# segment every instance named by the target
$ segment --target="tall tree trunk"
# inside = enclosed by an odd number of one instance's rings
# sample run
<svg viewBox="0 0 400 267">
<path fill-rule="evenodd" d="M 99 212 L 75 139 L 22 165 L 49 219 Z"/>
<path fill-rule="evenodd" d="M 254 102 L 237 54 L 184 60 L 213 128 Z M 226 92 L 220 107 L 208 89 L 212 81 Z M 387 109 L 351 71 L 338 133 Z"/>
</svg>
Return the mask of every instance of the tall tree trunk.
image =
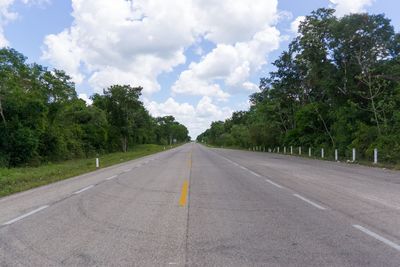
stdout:
<svg viewBox="0 0 400 267">
<path fill-rule="evenodd" d="M 2 103 L 2 99 L 0 96 L 0 115 L 3 121 L 4 125 L 6 125 L 6 120 L 3 112 Z"/>
<path fill-rule="evenodd" d="M 121 139 L 122 148 L 123 152 L 127 152 L 127 137 L 125 136 L 124 135 Z"/>
<path fill-rule="evenodd" d="M 377 111 L 374 98 L 371 98 L 371 102 L 374 115 L 374 116 L 376 123 L 378 131 L 379 137 L 381 134 L 381 130 L 379 122 L 378 117 Z"/>
</svg>

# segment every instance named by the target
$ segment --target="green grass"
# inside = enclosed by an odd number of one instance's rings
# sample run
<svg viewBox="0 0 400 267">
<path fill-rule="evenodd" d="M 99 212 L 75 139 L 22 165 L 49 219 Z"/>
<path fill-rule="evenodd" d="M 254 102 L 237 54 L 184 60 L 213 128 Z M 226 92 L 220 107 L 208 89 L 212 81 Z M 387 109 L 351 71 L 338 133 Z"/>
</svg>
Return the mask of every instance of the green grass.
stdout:
<svg viewBox="0 0 400 267">
<path fill-rule="evenodd" d="M 79 159 L 56 163 L 47 164 L 37 167 L 5 168 L 0 168 L 0 198 L 8 195 L 55 182 L 96 170 L 95 163 L 95 158 L 88 158 L 86 159 Z M 124 153 L 120 152 L 107 154 L 100 156 L 100 167 L 102 168 L 142 157 L 159 152 L 164 151 L 164 146 L 158 145 L 138 145 L 134 150 Z"/>
</svg>

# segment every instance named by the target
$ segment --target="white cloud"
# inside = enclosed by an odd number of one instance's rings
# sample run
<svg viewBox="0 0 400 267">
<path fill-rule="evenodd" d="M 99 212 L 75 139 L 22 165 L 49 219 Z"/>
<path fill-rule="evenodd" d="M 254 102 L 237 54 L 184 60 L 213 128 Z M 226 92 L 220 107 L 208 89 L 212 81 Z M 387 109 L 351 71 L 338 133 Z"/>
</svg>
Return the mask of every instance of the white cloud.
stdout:
<svg viewBox="0 0 400 267">
<path fill-rule="evenodd" d="M 87 105 L 91 105 L 93 102 L 88 96 L 87 94 L 83 93 L 81 94 L 79 94 L 78 97 L 86 102 Z"/>
<path fill-rule="evenodd" d="M 205 38 L 215 43 L 234 44 L 238 42 L 245 42 L 249 40 L 267 25 L 271 25 L 276 23 L 278 18 L 277 8 L 278 0 L 254 0 L 250 1 L 246 0 L 194 0 L 195 12 L 198 18 L 200 30 L 205 33 Z"/>
<path fill-rule="evenodd" d="M 297 34 L 299 29 L 300 24 L 304 21 L 306 17 L 304 16 L 298 16 L 291 24 L 291 25 L 290 29 L 292 33 Z"/>
<path fill-rule="evenodd" d="M 77 36 L 79 35 L 75 29 L 73 29 L 70 31 L 65 30 L 57 35 L 48 35 L 45 39 L 44 44 L 49 48 L 43 55 L 43 59 L 46 59 L 51 62 L 54 67 L 65 71 L 73 78 L 74 82 L 79 83 L 83 81 L 84 77 L 79 71 L 81 57 L 83 52 L 78 45 L 76 41 Z"/>
<path fill-rule="evenodd" d="M 153 116 L 164 116 L 171 115 L 175 117 L 177 121 L 183 124 L 189 128 L 189 133 L 192 138 L 196 138 L 199 134 L 209 127 L 212 121 L 223 120 L 231 116 L 232 110 L 228 107 L 221 108 L 215 105 L 210 97 L 204 96 L 198 103 L 196 106 L 191 105 L 187 103 L 180 103 L 171 98 L 167 99 L 164 103 L 159 103 L 145 99 L 143 102 Z"/>
<path fill-rule="evenodd" d="M 266 53 L 276 49 L 279 43 L 279 33 L 274 26 L 279 16 L 277 9 L 278 0 L 252 0 L 223 1 L 217 0 L 190 0 L 186 1 L 144 0 L 131 1 L 121 0 L 72 0 L 74 22 L 71 27 L 60 33 L 46 36 L 43 57 L 55 66 L 66 70 L 78 84 L 86 77 L 81 73 L 84 68 L 90 85 L 97 91 L 114 83 L 128 83 L 135 86 L 141 84 L 144 88 L 144 93 L 148 95 L 161 89 L 157 79 L 160 74 L 172 71 L 177 66 L 186 62 L 185 52 L 187 48 L 197 44 L 203 38 L 216 44 L 216 49 L 204 57 L 205 63 L 198 62 L 197 73 L 182 73 L 181 79 L 174 87 L 174 92 L 211 96 L 215 96 L 220 99 L 225 99 L 230 95 L 221 89 L 217 79 L 227 82 L 228 86 L 248 88 L 245 84 L 251 73 L 260 68 L 265 62 Z M 203 53 L 200 46 L 199 54 Z"/>
<path fill-rule="evenodd" d="M 131 1 L 121 0 L 72 0 L 74 22 L 71 27 L 56 35 L 46 36 L 43 57 L 51 62 L 57 67 L 65 69 L 74 77 L 76 82 L 81 82 L 83 76 L 78 72 L 83 67 L 87 70 L 89 83 L 97 91 L 103 87 L 116 83 L 128 83 L 132 85 L 143 85 L 145 95 L 160 90 L 157 80 L 158 75 L 164 72 L 172 71 L 174 67 L 185 62 L 184 49 L 194 42 L 193 28 L 195 24 L 190 12 L 191 6 L 189 1 L 180 1 L 146 0 Z"/>
<path fill-rule="evenodd" d="M 234 45 L 224 44 L 219 44 L 199 62 L 190 64 L 189 68 L 182 73 L 171 89 L 175 93 L 209 96 L 214 96 L 218 98 L 228 97 L 228 93 L 223 91 L 217 81 L 222 81 L 231 92 L 242 90 L 253 91 L 258 88 L 248 81 L 251 74 L 259 70 L 266 62 L 266 55 L 279 47 L 280 37 L 279 31 L 274 27 L 268 26 L 257 33 L 247 42 L 238 42 Z"/>
<path fill-rule="evenodd" d="M 342 16 L 351 13 L 356 13 L 363 12 L 367 11 L 364 9 L 368 6 L 371 6 L 375 0 L 328 0 L 334 5 L 332 6 L 336 9 L 336 13 L 338 16 Z"/>
</svg>

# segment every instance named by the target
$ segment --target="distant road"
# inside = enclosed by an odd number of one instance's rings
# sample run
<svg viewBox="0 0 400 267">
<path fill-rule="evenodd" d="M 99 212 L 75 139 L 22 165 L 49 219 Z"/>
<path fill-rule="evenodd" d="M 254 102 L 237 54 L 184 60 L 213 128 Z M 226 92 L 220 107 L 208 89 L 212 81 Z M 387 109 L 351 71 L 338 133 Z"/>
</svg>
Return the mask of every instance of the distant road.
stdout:
<svg viewBox="0 0 400 267">
<path fill-rule="evenodd" d="M 0 266 L 396 266 L 400 266 L 400 172 L 292 157 L 274 154 L 207 148 L 197 144 L 188 144 L 178 148 L 0 199 Z"/>
</svg>

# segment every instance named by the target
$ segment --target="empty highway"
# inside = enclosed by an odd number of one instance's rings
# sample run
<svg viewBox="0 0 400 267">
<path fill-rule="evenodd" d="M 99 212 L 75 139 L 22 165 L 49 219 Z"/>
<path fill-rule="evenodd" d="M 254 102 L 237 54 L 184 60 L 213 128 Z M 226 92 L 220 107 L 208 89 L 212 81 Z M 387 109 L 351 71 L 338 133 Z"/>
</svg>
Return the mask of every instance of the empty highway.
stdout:
<svg viewBox="0 0 400 267">
<path fill-rule="evenodd" d="M 267 153 L 208 148 L 192 143 L 164 152 L 0 199 L 0 266 L 400 266 L 400 172 Z"/>
</svg>

